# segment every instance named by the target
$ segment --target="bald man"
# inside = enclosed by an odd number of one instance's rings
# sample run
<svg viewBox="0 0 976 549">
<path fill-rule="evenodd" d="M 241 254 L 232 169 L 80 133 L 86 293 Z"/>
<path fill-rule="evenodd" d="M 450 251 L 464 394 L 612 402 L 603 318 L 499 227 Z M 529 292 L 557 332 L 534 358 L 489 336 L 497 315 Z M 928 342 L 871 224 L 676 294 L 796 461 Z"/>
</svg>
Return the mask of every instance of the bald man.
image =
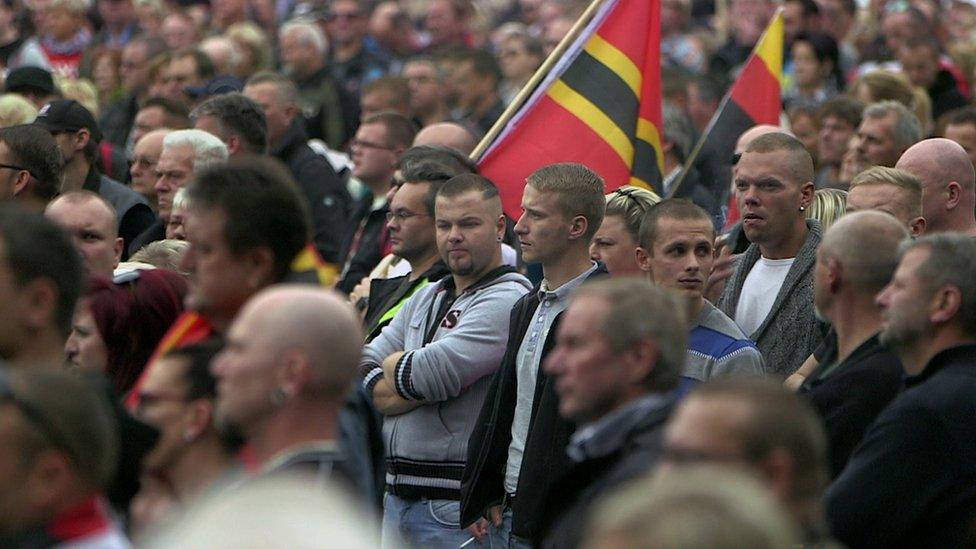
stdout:
<svg viewBox="0 0 976 549">
<path fill-rule="evenodd" d="M 899 358 L 879 342 L 878 337 L 882 324 L 881 311 L 874 298 L 889 282 L 898 263 L 900 243 L 910 236 L 904 224 L 889 214 L 878 211 L 862 211 L 845 215 L 827 230 L 817 254 L 814 289 L 815 306 L 819 316 L 831 322 L 837 336 L 837 352 L 835 357 L 824 359 L 798 390 L 807 397 L 824 420 L 829 440 L 831 466 L 834 476 L 839 474 L 867 428 L 887 404 L 897 395 L 902 383 L 902 367 Z"/>
<path fill-rule="evenodd" d="M 88 273 L 111 278 L 121 259 L 123 247 L 123 240 L 118 233 L 118 224 L 115 208 L 99 195 L 91 191 L 84 190 L 65 193 L 46 206 L 45 216 L 61 227 L 71 236 L 74 246 L 81 256 Z"/>
<path fill-rule="evenodd" d="M 462 125 L 451 122 L 445 122 L 427 125 L 417 133 L 413 142 L 413 146 L 428 145 L 439 145 L 455 149 L 467 155 L 471 153 L 477 145 L 477 141 L 474 135 Z"/>
<path fill-rule="evenodd" d="M 954 232 L 976 237 L 976 216 L 973 211 L 976 206 L 976 174 L 966 151 L 956 142 L 942 138 L 932 138 L 917 143 L 906 150 L 898 160 L 896 168 L 904 170 L 918 177 L 922 184 L 923 216 L 927 222 L 926 229 L 927 233 Z"/>
<path fill-rule="evenodd" d="M 251 445 L 264 475 L 284 472 L 306 472 L 319 482 L 330 479 L 351 485 L 352 479 L 339 450 L 339 414 L 355 373 L 360 356 L 362 336 L 359 319 L 347 301 L 329 291 L 307 286 L 283 285 L 268 288 L 254 295 L 243 307 L 228 330 L 226 347 L 215 359 L 212 370 L 217 382 L 216 420 L 219 428 L 239 431 Z"/>
</svg>

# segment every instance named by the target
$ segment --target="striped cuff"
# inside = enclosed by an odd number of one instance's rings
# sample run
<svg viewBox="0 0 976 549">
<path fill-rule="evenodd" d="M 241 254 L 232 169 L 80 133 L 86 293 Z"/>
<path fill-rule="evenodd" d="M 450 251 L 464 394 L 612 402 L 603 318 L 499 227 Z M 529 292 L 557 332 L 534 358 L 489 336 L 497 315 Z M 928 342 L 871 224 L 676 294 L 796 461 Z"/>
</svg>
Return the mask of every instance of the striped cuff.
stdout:
<svg viewBox="0 0 976 549">
<path fill-rule="evenodd" d="M 368 395 L 371 395 L 375 386 L 380 380 L 384 378 L 384 373 L 382 368 L 377 366 L 368 372 L 364 377 L 362 384 Z"/>
<path fill-rule="evenodd" d="M 394 370 L 394 387 L 396 391 L 403 399 L 421 401 L 425 400 L 423 396 L 417 393 L 414 388 L 411 377 L 413 352 L 411 351 L 403 355 L 397 363 Z"/>
</svg>

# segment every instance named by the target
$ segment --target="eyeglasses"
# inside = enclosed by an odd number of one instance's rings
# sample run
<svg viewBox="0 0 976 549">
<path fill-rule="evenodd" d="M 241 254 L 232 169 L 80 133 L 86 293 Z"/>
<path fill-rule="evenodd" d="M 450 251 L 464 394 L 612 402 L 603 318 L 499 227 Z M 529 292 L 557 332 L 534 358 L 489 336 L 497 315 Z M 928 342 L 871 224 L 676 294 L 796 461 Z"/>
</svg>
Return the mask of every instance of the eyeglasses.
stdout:
<svg viewBox="0 0 976 549">
<path fill-rule="evenodd" d="M 734 153 L 731 158 L 731 164 L 732 166 L 736 166 L 740 160 L 742 155 L 741 151 L 740 153 Z"/>
<path fill-rule="evenodd" d="M 19 166 L 0 163 L 0 169 L 10 169 L 16 171 L 24 171 L 28 173 L 32 178 L 35 175 L 28 169 L 24 167 Z"/>
<path fill-rule="evenodd" d="M 398 222 L 402 222 L 409 218 L 416 217 L 431 217 L 427 214 L 415 213 L 404 210 L 398 210 L 396 211 L 387 212 L 385 216 L 388 223 L 397 220 Z"/>
<path fill-rule="evenodd" d="M 10 382 L 9 373 L 4 369 L 0 369 L 0 401 L 5 401 L 15 406 L 23 415 L 27 421 L 34 425 L 49 442 L 55 447 L 67 453 L 73 460 L 78 461 L 78 457 L 60 433 L 41 410 L 18 394 Z"/>
<path fill-rule="evenodd" d="M 376 143 L 356 139 L 350 142 L 350 148 L 368 148 L 384 150 L 391 150 L 395 149 L 392 147 Z"/>
<path fill-rule="evenodd" d="M 151 159 L 147 157 L 142 156 L 138 156 L 133 159 L 133 163 L 143 169 L 148 169 L 156 165 L 157 161 Z"/>
<path fill-rule="evenodd" d="M 146 409 L 159 402 L 172 402 L 185 403 L 192 400 L 186 396 L 169 393 L 155 393 L 143 390 L 138 392 L 138 403 L 136 411 L 137 416 L 142 415 Z"/>
</svg>

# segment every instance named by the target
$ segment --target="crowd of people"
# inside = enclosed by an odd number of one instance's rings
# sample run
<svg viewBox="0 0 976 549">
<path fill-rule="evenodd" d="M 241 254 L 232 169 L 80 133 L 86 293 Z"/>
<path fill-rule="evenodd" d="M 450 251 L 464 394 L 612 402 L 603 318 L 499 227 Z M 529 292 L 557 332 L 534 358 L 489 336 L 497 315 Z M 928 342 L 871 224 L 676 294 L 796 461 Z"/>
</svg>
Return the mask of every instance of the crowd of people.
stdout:
<svg viewBox="0 0 976 549">
<path fill-rule="evenodd" d="M 242 546 L 637 548 L 641 547 L 970 546 L 976 539 L 976 297 L 976 7 L 965 0 L 782 0 L 662 0 L 662 182 L 656 189 L 609 185 L 583 163 L 546 164 L 526 178 L 515 218 L 504 213 L 498 184 L 482 176 L 471 154 L 590 3 L 574 0 L 4 0 L 0 10 L 0 427 L 0 547 Z M 785 31 L 782 125 L 758 125 L 740 134 L 732 159 L 691 154 L 728 88 L 779 6 Z"/>
</svg>

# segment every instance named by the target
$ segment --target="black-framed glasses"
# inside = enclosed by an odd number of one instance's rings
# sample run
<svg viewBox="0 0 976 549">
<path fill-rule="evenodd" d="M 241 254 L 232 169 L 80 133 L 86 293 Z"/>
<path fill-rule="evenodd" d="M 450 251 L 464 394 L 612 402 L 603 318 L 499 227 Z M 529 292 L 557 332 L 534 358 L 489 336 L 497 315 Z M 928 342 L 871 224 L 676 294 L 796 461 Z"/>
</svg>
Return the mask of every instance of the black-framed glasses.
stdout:
<svg viewBox="0 0 976 549">
<path fill-rule="evenodd" d="M 732 155 L 731 160 L 731 164 L 732 166 L 736 166 L 740 160 L 742 155 L 742 153 L 741 152 L 737 152 Z"/>
<path fill-rule="evenodd" d="M 385 216 L 388 223 L 394 220 L 401 222 L 413 217 L 431 217 L 427 214 L 419 213 L 415 213 L 405 210 L 398 210 L 396 211 L 391 211 L 386 213 Z"/>
<path fill-rule="evenodd" d="M 5 368 L 0 367 L 0 401 L 7 402 L 15 406 L 22 413 L 26 420 L 35 426 L 48 441 L 53 446 L 67 453 L 73 460 L 77 461 L 78 457 L 49 419 L 40 409 L 19 395 L 11 383 L 9 373 Z"/>
<path fill-rule="evenodd" d="M 31 171 L 25 167 L 2 163 L 0 163 L 0 169 L 9 169 L 17 171 L 25 171 L 33 177 L 33 175 Z"/>
</svg>

